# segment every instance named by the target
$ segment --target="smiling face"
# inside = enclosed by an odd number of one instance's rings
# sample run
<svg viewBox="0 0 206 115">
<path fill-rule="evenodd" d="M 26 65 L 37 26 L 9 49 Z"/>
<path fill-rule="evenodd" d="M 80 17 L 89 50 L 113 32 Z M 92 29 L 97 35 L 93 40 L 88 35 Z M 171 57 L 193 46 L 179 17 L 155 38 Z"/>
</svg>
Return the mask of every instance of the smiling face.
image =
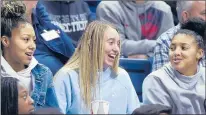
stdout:
<svg viewBox="0 0 206 115">
<path fill-rule="evenodd" d="M 110 27 L 109 26 L 105 32 L 104 37 L 105 44 L 104 47 L 105 45 L 104 50 L 104 68 L 107 67 L 112 67 L 115 61 L 115 60 L 120 53 L 120 38 L 118 32 L 114 29 Z"/>
<path fill-rule="evenodd" d="M 20 24 L 18 28 L 14 28 L 12 31 L 11 38 L 9 38 L 3 37 L 4 51 L 4 56 L 5 58 L 8 62 L 13 68 L 19 68 L 23 69 L 24 65 L 28 65 L 29 64 L 31 60 L 33 55 L 36 48 L 35 39 L 35 33 L 33 27 L 32 28 L 31 24 L 25 23 L 24 24 Z"/>
<path fill-rule="evenodd" d="M 194 75 L 194 72 L 195 74 L 197 70 L 197 66 L 200 58 L 202 58 L 202 49 L 199 48 L 193 36 L 182 34 L 177 34 L 172 40 L 172 42 L 170 46 L 169 54 L 170 58 L 170 61 L 173 67 L 182 74 L 187 75 L 187 76 Z"/>
<path fill-rule="evenodd" d="M 29 95 L 28 91 L 23 86 L 19 85 L 18 88 L 18 113 L 21 114 L 30 114 L 34 111 L 34 107 L 33 105 L 34 101 L 33 100 Z"/>
</svg>

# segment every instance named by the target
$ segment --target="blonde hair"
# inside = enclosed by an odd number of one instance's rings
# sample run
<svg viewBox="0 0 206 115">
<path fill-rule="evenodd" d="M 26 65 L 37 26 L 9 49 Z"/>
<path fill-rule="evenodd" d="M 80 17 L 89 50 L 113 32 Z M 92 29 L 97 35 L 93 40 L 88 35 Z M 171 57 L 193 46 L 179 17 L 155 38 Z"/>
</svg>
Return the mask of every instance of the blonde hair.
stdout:
<svg viewBox="0 0 206 115">
<path fill-rule="evenodd" d="M 113 28 L 117 30 L 114 26 L 108 23 L 96 20 L 96 21 L 91 22 L 87 27 L 81 38 L 80 42 L 77 47 L 74 53 L 70 59 L 65 65 L 62 69 L 73 70 L 79 71 L 79 83 L 80 87 L 81 95 L 86 106 L 86 107 L 90 107 L 91 102 L 96 92 L 96 84 L 99 78 L 98 73 L 99 72 L 103 71 L 104 45 L 105 42 L 104 37 L 105 32 L 109 27 Z M 120 53 L 115 59 L 112 69 L 117 75 L 119 62 L 119 57 Z"/>
</svg>

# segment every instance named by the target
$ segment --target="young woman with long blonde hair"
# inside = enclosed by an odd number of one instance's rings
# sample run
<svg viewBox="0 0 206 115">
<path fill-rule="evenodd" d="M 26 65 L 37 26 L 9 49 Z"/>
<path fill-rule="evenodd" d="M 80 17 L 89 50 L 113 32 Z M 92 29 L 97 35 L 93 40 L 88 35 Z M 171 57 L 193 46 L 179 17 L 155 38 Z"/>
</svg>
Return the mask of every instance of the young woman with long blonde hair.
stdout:
<svg viewBox="0 0 206 115">
<path fill-rule="evenodd" d="M 54 84 L 61 111 L 65 114 L 86 114 L 90 113 L 91 106 L 91 102 L 97 100 L 104 100 L 109 102 L 109 114 L 119 113 L 120 114 L 129 114 L 133 112 L 133 110 L 139 106 L 139 100 L 136 93 L 128 74 L 125 70 L 118 67 L 119 58 L 120 52 L 120 38 L 118 33 L 115 27 L 107 23 L 99 21 L 94 21 L 89 24 L 86 29 L 77 48 L 75 52 L 71 58 L 66 65 L 57 72 L 54 79 Z"/>
</svg>

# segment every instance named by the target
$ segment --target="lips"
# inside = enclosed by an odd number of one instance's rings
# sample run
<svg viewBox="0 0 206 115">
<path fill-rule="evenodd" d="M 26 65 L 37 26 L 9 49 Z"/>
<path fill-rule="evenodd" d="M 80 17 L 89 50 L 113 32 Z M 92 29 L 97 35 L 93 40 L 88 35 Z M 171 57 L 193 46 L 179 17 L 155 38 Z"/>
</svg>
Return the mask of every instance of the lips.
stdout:
<svg viewBox="0 0 206 115">
<path fill-rule="evenodd" d="M 111 54 L 109 54 L 108 57 L 114 60 L 116 56 L 117 55 Z"/>
<path fill-rule="evenodd" d="M 174 61 L 173 62 L 176 64 L 180 63 L 182 60 L 181 58 L 176 58 L 172 60 Z"/>
<path fill-rule="evenodd" d="M 29 110 L 29 113 L 33 113 L 35 109 L 33 108 Z"/>
<path fill-rule="evenodd" d="M 33 53 L 34 52 L 28 52 L 26 53 L 25 53 L 28 57 L 30 61 L 32 59 Z"/>
</svg>

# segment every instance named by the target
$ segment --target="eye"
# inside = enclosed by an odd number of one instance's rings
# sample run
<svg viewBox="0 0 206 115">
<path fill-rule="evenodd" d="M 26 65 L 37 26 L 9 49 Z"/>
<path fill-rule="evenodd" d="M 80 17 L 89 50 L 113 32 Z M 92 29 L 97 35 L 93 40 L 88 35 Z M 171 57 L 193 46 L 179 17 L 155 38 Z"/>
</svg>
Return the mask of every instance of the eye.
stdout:
<svg viewBox="0 0 206 115">
<path fill-rule="evenodd" d="M 24 95 L 23 98 L 25 101 L 27 99 L 27 95 Z"/>
<path fill-rule="evenodd" d="M 29 38 L 24 38 L 24 41 L 27 42 L 29 41 Z"/>
<path fill-rule="evenodd" d="M 27 95 L 29 95 L 25 92 L 26 93 L 23 93 L 22 97 L 25 101 L 27 99 Z"/>
<path fill-rule="evenodd" d="M 109 41 L 109 43 L 111 46 L 114 42 L 113 41 Z"/>
<path fill-rule="evenodd" d="M 185 46 L 180 47 L 183 49 L 181 50 L 187 50 L 189 48 Z"/>
<path fill-rule="evenodd" d="M 120 46 L 120 42 L 119 40 L 117 44 L 118 46 L 119 48 Z"/>
<path fill-rule="evenodd" d="M 170 49 L 172 51 L 176 50 L 175 49 L 175 46 L 171 46 Z"/>
</svg>

